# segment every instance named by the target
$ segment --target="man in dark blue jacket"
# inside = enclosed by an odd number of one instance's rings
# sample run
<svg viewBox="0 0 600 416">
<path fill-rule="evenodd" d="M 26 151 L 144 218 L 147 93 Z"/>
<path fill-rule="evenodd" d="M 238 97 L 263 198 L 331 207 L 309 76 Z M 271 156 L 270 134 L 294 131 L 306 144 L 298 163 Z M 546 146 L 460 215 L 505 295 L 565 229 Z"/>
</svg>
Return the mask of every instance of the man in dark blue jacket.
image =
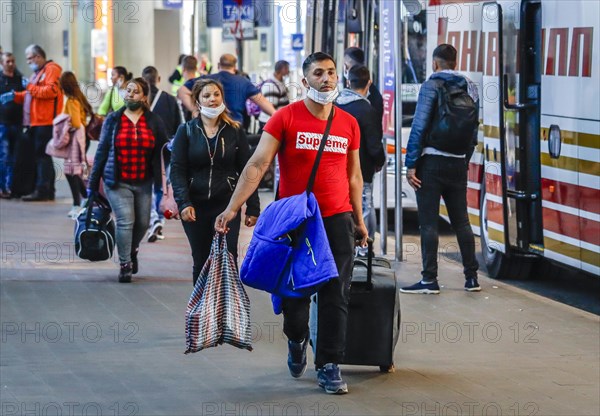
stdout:
<svg viewBox="0 0 600 416">
<path fill-rule="evenodd" d="M 478 88 L 467 78 L 455 71 L 457 51 L 452 45 L 442 44 L 433 51 L 433 74 L 421 87 L 411 131 L 409 138 L 405 163 L 407 168 L 407 181 L 416 190 L 420 230 L 423 268 L 421 280 L 415 284 L 401 289 L 403 293 L 439 294 L 440 290 L 437 280 L 438 270 L 437 260 L 438 252 L 438 228 L 440 197 L 443 197 L 452 226 L 456 233 L 462 258 L 466 281 L 464 286 L 467 291 L 481 291 L 477 278 L 478 263 L 475 256 L 474 238 L 468 216 L 466 196 L 468 164 L 477 142 L 477 127 L 473 129 L 471 144 L 462 154 L 446 152 L 432 146 L 428 140 L 438 109 L 438 98 L 446 84 L 465 90 L 479 108 Z"/>
<path fill-rule="evenodd" d="M 364 65 L 356 65 L 349 69 L 346 75 L 348 88 L 344 89 L 336 100 L 336 104 L 356 118 L 359 124 L 361 141 L 359 152 L 361 170 L 363 178 L 362 206 L 363 214 L 370 238 L 374 238 L 376 226 L 376 217 L 373 206 L 373 175 L 383 167 L 386 158 L 382 142 L 382 124 L 375 110 L 367 98 L 368 93 L 371 86 L 370 71 Z M 366 248 L 358 248 L 360 255 L 366 254 Z"/>
</svg>

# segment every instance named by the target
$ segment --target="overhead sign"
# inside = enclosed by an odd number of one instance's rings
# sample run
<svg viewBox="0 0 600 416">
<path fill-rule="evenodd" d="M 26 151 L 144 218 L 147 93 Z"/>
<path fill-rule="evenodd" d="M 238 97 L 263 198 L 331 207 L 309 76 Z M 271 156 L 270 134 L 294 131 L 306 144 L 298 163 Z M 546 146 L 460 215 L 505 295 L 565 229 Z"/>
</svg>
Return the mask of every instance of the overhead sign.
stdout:
<svg viewBox="0 0 600 416">
<path fill-rule="evenodd" d="M 302 51 L 304 48 L 304 38 L 303 34 L 292 34 L 292 50 L 297 51 Z"/>
<path fill-rule="evenodd" d="M 254 38 L 254 9 L 253 0 L 223 0 L 223 40 L 246 39 Z"/>
<path fill-rule="evenodd" d="M 165 8 L 174 9 L 182 9 L 183 7 L 183 0 L 163 0 L 163 5 Z"/>
</svg>

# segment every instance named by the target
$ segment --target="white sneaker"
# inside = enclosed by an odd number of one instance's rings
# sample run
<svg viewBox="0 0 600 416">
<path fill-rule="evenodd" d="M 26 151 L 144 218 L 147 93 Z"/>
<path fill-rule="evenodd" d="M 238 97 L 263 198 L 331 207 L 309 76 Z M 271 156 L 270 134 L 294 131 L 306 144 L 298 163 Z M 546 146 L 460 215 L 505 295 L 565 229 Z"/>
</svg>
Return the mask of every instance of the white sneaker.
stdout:
<svg viewBox="0 0 600 416">
<path fill-rule="evenodd" d="M 159 239 L 159 234 L 162 234 L 162 229 L 163 227 L 160 221 L 155 221 L 148 233 L 147 241 L 150 243 L 153 243 Z"/>
<path fill-rule="evenodd" d="M 72 219 L 76 219 L 78 216 L 82 208 L 79 206 L 73 206 L 72 208 L 67 215 L 68 217 Z"/>
</svg>

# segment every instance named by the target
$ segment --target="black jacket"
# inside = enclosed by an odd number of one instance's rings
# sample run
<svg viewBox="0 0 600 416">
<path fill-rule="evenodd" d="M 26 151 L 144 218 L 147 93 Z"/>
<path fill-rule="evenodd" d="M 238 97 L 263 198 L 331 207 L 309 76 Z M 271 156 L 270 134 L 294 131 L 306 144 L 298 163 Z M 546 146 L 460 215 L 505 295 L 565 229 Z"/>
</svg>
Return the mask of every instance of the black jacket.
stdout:
<svg viewBox="0 0 600 416">
<path fill-rule="evenodd" d="M 183 122 L 182 117 L 182 113 L 176 98 L 170 94 L 164 91 L 163 90 L 152 112 L 160 116 L 164 124 L 167 135 L 169 139 L 173 138 L 179 125 Z M 152 103 L 155 97 L 158 92 L 158 88 L 152 85 L 148 102 Z"/>
<path fill-rule="evenodd" d="M 372 106 L 367 99 L 349 89 L 344 89 L 335 102 L 342 109 L 355 117 L 359 125 L 361 142 L 359 152 L 361 170 L 364 182 L 371 183 L 375 172 L 385 164 L 386 157 L 382 141 L 382 126 L 381 119 L 377 118 L 376 111 Z"/>
<path fill-rule="evenodd" d="M 216 137 L 215 147 L 209 145 L 209 141 L 201 122 L 197 118 L 179 126 L 172 147 L 170 177 L 175 199 L 178 205 L 180 212 L 188 206 L 201 204 L 205 200 L 227 201 L 231 198 L 239 177 L 250 156 L 250 149 L 243 129 L 237 129 L 226 123 L 222 123 Z M 258 192 L 254 192 L 247 202 L 246 215 L 257 216 L 261 213 Z"/>
<path fill-rule="evenodd" d="M 377 120 L 381 123 L 383 116 L 383 99 L 381 94 L 375 85 L 371 84 L 369 91 L 369 96 L 367 97 L 370 103 L 375 111 L 375 116 Z"/>
<path fill-rule="evenodd" d="M 437 110 L 438 95 L 445 82 L 451 83 L 468 91 L 468 80 L 462 76 L 450 73 L 439 72 L 431 75 L 429 79 L 422 85 L 420 91 L 409 138 L 407 145 L 407 151 L 405 160 L 405 164 L 408 169 L 416 168 L 417 162 L 420 158 L 427 141 L 433 120 Z M 472 155 L 478 139 L 478 128 L 473 130 L 472 145 L 466 155 L 467 164 Z M 479 101 L 477 100 L 476 104 L 479 109 Z"/>
<path fill-rule="evenodd" d="M 4 105 L 0 104 L 0 124 L 15 125 L 21 125 L 23 120 L 23 106 L 12 101 Z M 22 83 L 22 75 L 16 71 L 15 72 L 13 77 L 9 77 L 0 71 L 0 94 L 13 91 L 18 92 L 24 90 Z"/>
<path fill-rule="evenodd" d="M 103 124 L 100 137 L 88 186 L 92 191 L 98 191 L 99 187 L 100 179 L 104 178 L 104 184 L 110 188 L 114 188 L 118 183 L 118 163 L 115 150 L 115 138 L 121 123 L 121 117 L 125 110 L 125 106 L 119 110 L 108 115 Z M 151 158 L 151 176 L 154 181 L 154 186 L 158 189 L 162 188 L 161 164 L 160 159 L 161 150 L 163 146 L 168 140 L 165 131 L 164 125 L 161 119 L 147 109 L 144 113 L 148 127 L 152 130 L 155 140 L 155 144 Z"/>
</svg>

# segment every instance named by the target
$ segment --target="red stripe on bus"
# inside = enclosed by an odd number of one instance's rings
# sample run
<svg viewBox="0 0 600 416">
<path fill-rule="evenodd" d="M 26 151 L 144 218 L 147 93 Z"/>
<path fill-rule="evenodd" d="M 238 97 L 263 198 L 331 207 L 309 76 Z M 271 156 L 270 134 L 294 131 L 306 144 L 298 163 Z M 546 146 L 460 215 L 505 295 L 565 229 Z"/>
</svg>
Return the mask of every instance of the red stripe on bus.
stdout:
<svg viewBox="0 0 600 416">
<path fill-rule="evenodd" d="M 542 178 L 542 199 L 551 202 L 563 205 L 593 213 L 600 214 L 600 189 L 594 189 L 545 178 Z"/>
<path fill-rule="evenodd" d="M 493 201 L 487 200 L 487 220 L 491 221 L 500 225 L 503 225 L 503 213 L 502 204 Z"/>
<path fill-rule="evenodd" d="M 480 194 L 480 190 L 473 189 L 471 188 L 467 188 L 467 206 L 470 208 L 479 209 Z"/>
<path fill-rule="evenodd" d="M 488 172 L 487 171 L 485 176 L 486 182 L 485 186 L 486 188 L 486 193 L 502 197 L 503 194 L 502 189 L 502 184 L 501 177 Z"/>
<path fill-rule="evenodd" d="M 481 181 L 483 169 L 483 165 L 471 162 L 470 164 L 469 162 L 468 173 L 468 181 L 478 183 L 482 182 Z"/>
<path fill-rule="evenodd" d="M 595 221 L 587 220 L 587 226 L 582 228 L 581 225 L 581 218 L 575 215 L 562 212 L 549 208 L 544 207 L 543 211 L 544 229 L 568 237 L 586 242 L 591 244 L 600 245 L 600 223 Z"/>
</svg>

